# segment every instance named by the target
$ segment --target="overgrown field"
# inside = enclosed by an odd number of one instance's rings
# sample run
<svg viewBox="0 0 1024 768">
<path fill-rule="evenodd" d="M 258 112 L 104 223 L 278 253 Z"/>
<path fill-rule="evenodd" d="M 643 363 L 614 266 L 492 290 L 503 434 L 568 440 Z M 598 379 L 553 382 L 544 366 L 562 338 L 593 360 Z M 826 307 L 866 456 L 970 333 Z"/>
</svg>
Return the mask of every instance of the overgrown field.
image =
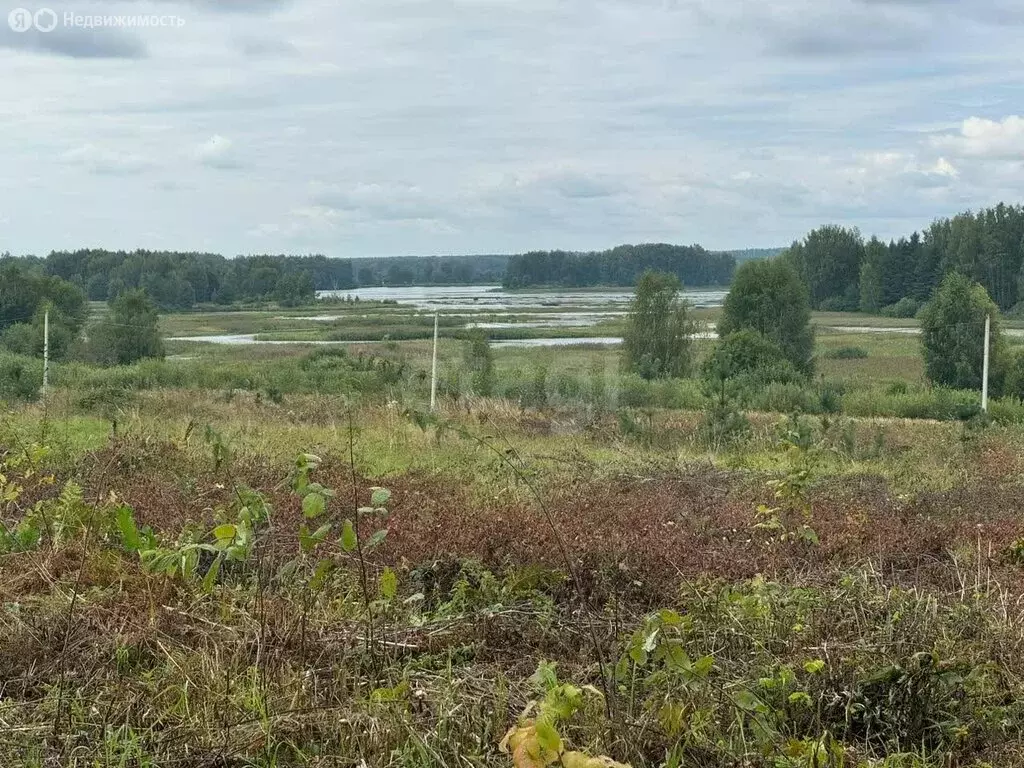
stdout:
<svg viewBox="0 0 1024 768">
<path fill-rule="evenodd" d="M 594 766 L 872 766 L 932 768 L 1024 765 L 1024 484 L 1020 483 L 1024 429 L 1013 425 L 754 413 L 743 439 L 710 442 L 699 411 L 523 405 L 514 401 L 445 396 L 439 414 L 424 414 L 421 391 L 380 398 L 380 363 L 320 369 L 328 354 L 300 369 L 323 378 L 325 392 L 159 385 L 125 390 L 75 376 L 46 403 L 10 409 L 0 420 L 0 514 L 0 764 L 107 766 Z M 258 365 L 299 365 L 281 349 Z"/>
</svg>

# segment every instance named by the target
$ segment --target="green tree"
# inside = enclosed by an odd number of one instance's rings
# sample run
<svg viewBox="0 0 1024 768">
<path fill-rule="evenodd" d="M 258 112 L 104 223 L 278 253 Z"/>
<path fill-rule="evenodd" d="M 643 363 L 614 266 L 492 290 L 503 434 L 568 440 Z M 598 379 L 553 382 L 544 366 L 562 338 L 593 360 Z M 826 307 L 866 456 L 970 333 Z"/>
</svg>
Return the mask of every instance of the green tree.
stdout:
<svg viewBox="0 0 1024 768">
<path fill-rule="evenodd" d="M 634 298 L 629 311 L 623 343 L 623 363 L 625 368 L 647 379 L 687 376 L 692 366 L 692 339 L 696 325 L 690 318 L 689 307 L 680 295 L 681 283 L 674 274 L 649 271 L 639 277 Z"/>
<path fill-rule="evenodd" d="M 464 358 L 466 367 L 470 373 L 472 391 L 482 396 L 490 396 L 494 390 L 495 376 L 493 361 L 493 354 L 486 333 L 478 329 L 473 331 L 470 335 Z"/>
<path fill-rule="evenodd" d="M 158 326 L 157 308 L 143 289 L 132 289 L 121 294 L 110 302 L 108 315 L 96 325 L 91 335 L 90 347 L 96 360 L 109 365 L 127 365 L 146 358 L 163 358 L 165 353 Z"/>
<path fill-rule="evenodd" d="M 724 305 L 723 312 L 718 328 L 719 336 L 723 338 L 737 331 L 748 329 L 756 331 L 776 344 L 796 369 L 807 376 L 813 373 L 813 331 L 810 325 L 810 312 L 807 289 L 793 267 L 781 258 L 746 262 L 739 267 Z"/>
<path fill-rule="evenodd" d="M 834 225 L 827 225 L 811 231 L 801 243 L 796 243 L 782 256 L 792 263 L 808 286 L 812 307 L 820 307 L 827 302 L 837 308 L 856 309 L 859 297 L 858 283 L 860 276 L 860 267 L 864 257 L 864 245 L 860 232 L 856 229 L 849 229 Z"/>
<path fill-rule="evenodd" d="M 991 316 L 990 390 L 994 395 L 1001 392 L 1008 358 L 1006 344 L 1000 329 L 998 308 L 983 286 L 960 273 L 951 273 L 945 277 L 933 296 L 921 313 L 922 343 L 927 376 L 933 383 L 957 388 L 977 389 L 982 386 L 984 328 L 986 315 Z"/>
<path fill-rule="evenodd" d="M 728 334 L 717 343 L 711 355 L 706 358 L 701 367 L 702 376 L 716 392 L 723 392 L 727 382 L 736 382 L 740 388 L 748 384 L 760 387 L 773 382 L 790 382 L 800 380 L 802 376 L 787 358 L 780 346 L 755 329 L 746 328 Z"/>
<path fill-rule="evenodd" d="M 862 312 L 877 313 L 885 303 L 885 296 L 883 278 L 885 264 L 888 258 L 888 247 L 874 236 L 865 248 L 865 257 L 860 269 L 859 282 L 860 298 L 859 307 Z"/>
</svg>

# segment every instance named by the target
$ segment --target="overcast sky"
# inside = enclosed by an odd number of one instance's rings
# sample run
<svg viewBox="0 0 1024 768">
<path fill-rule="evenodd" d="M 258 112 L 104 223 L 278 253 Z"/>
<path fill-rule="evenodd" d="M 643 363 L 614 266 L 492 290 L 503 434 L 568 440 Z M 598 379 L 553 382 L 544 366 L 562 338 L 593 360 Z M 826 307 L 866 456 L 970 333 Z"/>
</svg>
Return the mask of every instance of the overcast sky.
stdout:
<svg viewBox="0 0 1024 768">
<path fill-rule="evenodd" d="M 1021 0 L 239 0 L 99 0 L 70 4 L 0 0 L 0 249 L 20 254 L 84 247 L 208 250 L 223 253 L 318 252 L 333 256 L 514 252 L 537 248 L 590 249 L 641 241 L 696 242 L 715 249 L 784 245 L 821 223 L 857 225 L 867 234 L 900 235 L 966 208 L 1024 200 L 1024 4 Z M 63 26 L 66 14 L 174 14 L 182 27 L 87 29 Z M 6 17 L 16 8 L 55 10 L 62 23 L 51 32 L 11 30 Z"/>
</svg>

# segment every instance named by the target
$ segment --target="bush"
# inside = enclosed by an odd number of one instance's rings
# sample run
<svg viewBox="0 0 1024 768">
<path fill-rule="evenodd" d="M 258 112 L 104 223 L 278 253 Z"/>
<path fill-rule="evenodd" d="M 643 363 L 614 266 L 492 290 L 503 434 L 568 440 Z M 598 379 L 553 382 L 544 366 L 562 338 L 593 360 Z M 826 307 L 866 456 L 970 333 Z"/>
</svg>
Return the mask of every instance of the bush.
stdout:
<svg viewBox="0 0 1024 768">
<path fill-rule="evenodd" d="M 988 415 L 995 423 L 1006 425 L 1024 423 L 1024 401 L 1014 396 L 1010 396 L 990 401 Z"/>
<path fill-rule="evenodd" d="M 724 338 L 737 331 L 748 329 L 758 332 L 777 345 L 794 368 L 804 374 L 812 374 L 814 335 L 810 323 L 810 308 L 807 288 L 794 268 L 780 258 L 764 261 L 748 261 L 738 268 L 729 293 L 725 301 L 718 329 L 720 336 Z"/>
<path fill-rule="evenodd" d="M 0 401 L 34 401 L 39 395 L 42 382 L 42 365 L 41 361 L 15 355 L 4 354 L 0 356 Z"/>
<path fill-rule="evenodd" d="M 916 317 L 922 306 L 920 302 L 910 297 L 904 297 L 895 303 L 884 307 L 879 311 L 882 316 L 894 318 L 911 318 Z"/>
<path fill-rule="evenodd" d="M 928 304 L 921 313 L 922 341 L 927 377 L 935 384 L 963 389 L 980 389 L 982 376 L 983 342 L 986 317 L 991 317 L 991 346 L 990 391 L 998 396 L 1002 390 L 1007 359 L 1006 343 L 1001 333 L 998 309 L 983 286 L 958 273 L 951 273 L 945 277 Z"/>
<path fill-rule="evenodd" d="M 866 417 L 885 417 L 915 419 L 954 420 L 968 420 L 980 411 L 979 393 L 966 390 L 958 390 L 940 387 L 917 389 L 889 394 L 876 390 L 860 390 L 848 393 L 843 398 L 843 410 L 847 415 Z"/>
<path fill-rule="evenodd" d="M 842 296 L 833 296 L 825 299 L 820 303 L 819 310 L 826 312 L 854 312 L 860 310 L 860 302 L 858 297 Z"/>
<path fill-rule="evenodd" d="M 750 432 L 750 423 L 746 416 L 731 403 L 727 401 L 715 401 L 708 406 L 698 429 L 698 438 L 702 444 L 715 449 L 734 446 L 748 437 Z"/>
<path fill-rule="evenodd" d="M 1011 351 L 1008 355 L 1008 363 L 1006 369 L 1004 389 L 1004 393 L 1019 398 L 1024 399 L 1024 350 L 1017 349 Z"/>
<path fill-rule="evenodd" d="M 759 332 L 748 327 L 729 334 L 719 341 L 711 355 L 705 361 L 702 367 L 702 374 L 709 390 L 720 400 L 726 397 L 735 397 L 744 402 L 772 383 L 800 384 L 806 381 L 787 358 L 779 345 Z"/>
<path fill-rule="evenodd" d="M 696 326 L 690 319 L 688 305 L 680 296 L 681 283 L 674 274 L 648 271 L 641 276 L 637 284 L 635 297 L 630 307 L 623 339 L 622 350 L 624 368 L 647 379 L 684 377 L 690 372 L 692 365 L 692 339 Z"/>
<path fill-rule="evenodd" d="M 758 411 L 784 413 L 816 413 L 820 411 L 821 405 L 819 395 L 812 389 L 801 384 L 773 382 L 762 388 L 748 393 L 745 399 L 749 408 Z"/>
<path fill-rule="evenodd" d="M 836 348 L 828 349 L 822 353 L 822 357 L 829 359 L 845 360 L 852 359 L 864 359 L 869 357 L 869 353 L 864 348 L 853 346 L 844 346 Z"/>
</svg>

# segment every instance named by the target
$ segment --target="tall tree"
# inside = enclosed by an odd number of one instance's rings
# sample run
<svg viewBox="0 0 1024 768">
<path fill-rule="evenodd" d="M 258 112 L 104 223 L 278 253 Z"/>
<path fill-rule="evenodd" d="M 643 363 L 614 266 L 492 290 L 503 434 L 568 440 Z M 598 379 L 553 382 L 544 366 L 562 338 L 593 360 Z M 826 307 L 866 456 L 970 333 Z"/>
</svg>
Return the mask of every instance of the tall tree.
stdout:
<svg viewBox="0 0 1024 768">
<path fill-rule="evenodd" d="M 623 342 L 623 363 L 625 368 L 648 379 L 686 376 L 690 372 L 693 362 L 692 348 L 695 325 L 691 319 L 688 304 L 680 297 L 681 283 L 674 274 L 649 271 L 643 274 L 637 283 L 635 297 L 629 310 Z"/>
<path fill-rule="evenodd" d="M 859 283 L 860 293 L 860 309 L 865 312 L 876 313 L 885 304 L 885 294 L 883 280 L 886 265 L 889 255 L 889 250 L 877 237 L 873 237 L 866 246 L 864 260 L 861 266 Z"/>
<path fill-rule="evenodd" d="M 810 322 L 810 311 L 807 288 L 792 265 L 786 260 L 780 257 L 772 260 L 746 262 L 738 268 L 729 293 L 726 298 L 718 330 L 719 336 L 723 338 L 737 331 L 748 328 L 757 331 L 779 346 L 796 369 L 805 374 L 812 374 L 814 365 L 813 355 L 814 337 Z"/>
<path fill-rule="evenodd" d="M 1007 359 L 1007 347 L 1000 328 L 998 308 L 989 296 L 984 287 L 967 276 L 959 273 L 951 273 L 945 277 L 940 286 L 921 314 L 923 352 L 927 376 L 933 383 L 960 388 L 978 389 L 981 385 L 983 362 L 985 317 L 991 317 L 991 340 L 990 385 L 994 395 L 1000 392 Z"/>
<path fill-rule="evenodd" d="M 826 225 L 810 232 L 802 243 L 797 244 L 784 254 L 784 258 L 790 261 L 808 286 L 812 307 L 820 307 L 826 302 L 843 302 L 854 310 L 859 302 L 859 288 L 860 266 L 864 256 L 864 245 L 859 231 L 834 225 Z"/>
<path fill-rule="evenodd" d="M 164 346 L 159 332 L 157 308 L 143 289 L 132 289 L 121 294 L 110 302 L 108 315 L 96 325 L 91 334 L 90 346 L 93 356 L 97 361 L 110 365 L 125 365 L 149 358 L 163 358 L 165 353 Z"/>
</svg>

